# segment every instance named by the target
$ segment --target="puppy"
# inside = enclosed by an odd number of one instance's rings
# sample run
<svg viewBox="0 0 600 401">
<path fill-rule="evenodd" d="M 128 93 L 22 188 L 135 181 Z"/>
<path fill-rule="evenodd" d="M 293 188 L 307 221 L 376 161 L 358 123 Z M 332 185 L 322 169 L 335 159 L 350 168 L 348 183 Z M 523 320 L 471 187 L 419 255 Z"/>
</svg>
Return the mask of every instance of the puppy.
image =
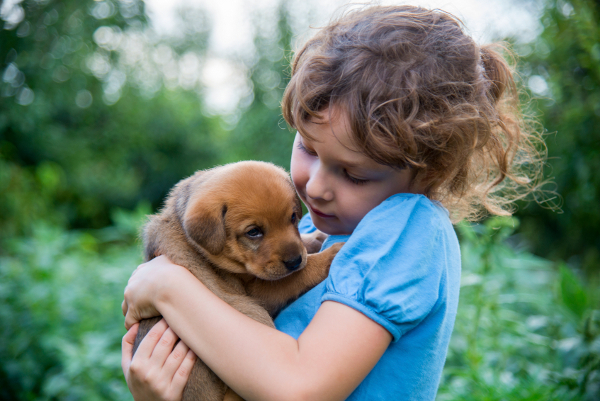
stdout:
<svg viewBox="0 0 600 401">
<path fill-rule="evenodd" d="M 301 205 L 288 175 L 283 169 L 264 162 L 246 161 L 226 165 L 199 172 L 177 184 L 171 191 L 161 212 L 151 217 L 143 229 L 144 257 L 146 261 L 163 254 L 173 262 L 187 268 L 214 293 L 237 310 L 266 325 L 274 327 L 272 317 L 283 307 L 326 278 L 331 262 L 342 244 L 337 244 L 322 253 L 308 255 L 297 228 L 302 212 Z M 197 359 L 183 394 L 183 400 L 204 400 L 208 401 L 241 400 L 239 396 L 226 386 L 201 360 Z M 145 335 L 161 317 L 141 321 L 134 347 L 134 352 Z M 304 239 L 316 253 L 323 238 L 317 234 Z"/>
</svg>

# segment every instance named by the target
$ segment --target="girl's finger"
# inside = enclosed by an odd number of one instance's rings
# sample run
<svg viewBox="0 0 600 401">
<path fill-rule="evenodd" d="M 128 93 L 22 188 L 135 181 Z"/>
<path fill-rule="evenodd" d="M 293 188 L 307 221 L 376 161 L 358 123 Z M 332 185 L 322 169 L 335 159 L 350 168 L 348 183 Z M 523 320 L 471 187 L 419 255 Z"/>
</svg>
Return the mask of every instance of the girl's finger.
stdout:
<svg viewBox="0 0 600 401">
<path fill-rule="evenodd" d="M 172 353 L 174 349 L 176 343 L 179 338 L 170 328 L 167 328 L 162 335 L 161 338 L 153 350 L 150 358 L 156 363 L 162 367 Z M 185 354 L 185 352 L 182 356 L 182 359 Z"/>
<path fill-rule="evenodd" d="M 168 326 L 165 320 L 161 319 L 146 335 L 141 342 L 136 352 L 135 357 L 149 360 L 156 346 L 161 339 L 163 334 L 167 330 Z"/>
<path fill-rule="evenodd" d="M 129 368 L 131 361 L 133 357 L 133 349 L 136 336 L 138 331 L 139 325 L 137 324 L 132 326 L 132 328 L 123 336 L 122 343 L 122 368 L 125 375 Z"/>
<path fill-rule="evenodd" d="M 125 315 L 125 327 L 128 331 L 133 325 L 133 324 L 137 323 L 140 321 L 135 319 L 132 315 L 132 312 L 128 309 L 126 314 Z"/>
<path fill-rule="evenodd" d="M 168 357 L 164 364 L 163 368 L 163 372 L 167 377 L 172 378 L 181 365 L 184 361 L 189 350 L 189 348 L 186 344 L 181 341 L 179 341 Z"/>
<path fill-rule="evenodd" d="M 197 357 L 192 350 L 188 350 L 186 355 L 181 364 L 174 374 L 171 386 L 173 393 L 178 394 L 182 394 L 191 372 Z"/>
<path fill-rule="evenodd" d="M 128 308 L 126 313 L 125 316 L 125 328 L 128 330 L 135 324 L 140 322 L 140 318 L 138 314 L 132 309 L 134 308 Z"/>
</svg>

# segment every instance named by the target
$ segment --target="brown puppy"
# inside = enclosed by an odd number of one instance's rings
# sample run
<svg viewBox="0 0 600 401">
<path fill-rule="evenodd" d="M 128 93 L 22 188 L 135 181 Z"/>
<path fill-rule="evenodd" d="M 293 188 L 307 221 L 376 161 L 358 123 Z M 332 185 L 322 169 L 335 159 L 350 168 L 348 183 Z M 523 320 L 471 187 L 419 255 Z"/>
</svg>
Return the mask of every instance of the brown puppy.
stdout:
<svg viewBox="0 0 600 401">
<path fill-rule="evenodd" d="M 266 325 L 274 327 L 272 316 L 284 306 L 326 278 L 331 261 L 342 245 L 338 244 L 321 253 L 308 255 L 297 228 L 302 212 L 301 205 L 287 173 L 282 169 L 265 162 L 245 161 L 198 172 L 177 184 L 171 191 L 161 212 L 151 216 L 143 231 L 145 261 L 164 254 L 172 261 L 187 268 L 215 294 L 242 313 Z M 216 401 L 241 399 L 220 380 L 199 358 L 193 369 L 183 394 L 183 400 L 203 400 Z M 142 320 L 135 343 L 134 352 L 145 335 L 161 318 Z M 318 238 L 314 236 L 306 239 L 314 250 Z"/>
</svg>

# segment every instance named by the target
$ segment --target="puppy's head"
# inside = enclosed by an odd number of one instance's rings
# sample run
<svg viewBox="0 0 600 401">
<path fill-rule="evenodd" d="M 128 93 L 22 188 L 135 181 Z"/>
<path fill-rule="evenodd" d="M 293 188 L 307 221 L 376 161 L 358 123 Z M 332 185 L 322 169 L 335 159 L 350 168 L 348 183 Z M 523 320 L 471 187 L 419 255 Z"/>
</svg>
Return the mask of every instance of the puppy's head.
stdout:
<svg viewBox="0 0 600 401">
<path fill-rule="evenodd" d="M 217 266 L 235 273 L 247 273 L 266 280 L 276 280 L 304 267 L 306 263 L 306 251 L 301 241 L 297 226 L 302 213 L 300 203 L 287 174 L 284 170 L 268 163 L 260 162 L 239 162 L 198 173 L 182 183 L 174 194 L 176 205 L 176 209 L 189 242 L 198 249 Z"/>
</svg>

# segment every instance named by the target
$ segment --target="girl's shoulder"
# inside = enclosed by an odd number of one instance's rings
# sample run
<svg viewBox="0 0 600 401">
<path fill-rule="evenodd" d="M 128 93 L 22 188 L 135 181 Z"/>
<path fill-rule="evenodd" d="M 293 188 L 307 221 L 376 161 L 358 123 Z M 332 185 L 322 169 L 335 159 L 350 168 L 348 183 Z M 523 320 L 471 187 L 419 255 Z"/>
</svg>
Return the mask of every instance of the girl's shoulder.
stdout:
<svg viewBox="0 0 600 401">
<path fill-rule="evenodd" d="M 457 292 L 460 274 L 460 252 L 457 239 L 447 211 L 441 206 L 421 195 L 409 194 L 397 194 L 387 199 L 367 214 L 348 238 L 342 240 L 346 242 L 332 263 L 323 300 L 332 300 L 346 304 L 360 311 L 386 328 L 396 340 L 426 317 L 436 305 L 445 304 L 449 288 L 451 293 Z M 324 244 L 324 248 L 341 239 L 330 237 Z"/>
</svg>

